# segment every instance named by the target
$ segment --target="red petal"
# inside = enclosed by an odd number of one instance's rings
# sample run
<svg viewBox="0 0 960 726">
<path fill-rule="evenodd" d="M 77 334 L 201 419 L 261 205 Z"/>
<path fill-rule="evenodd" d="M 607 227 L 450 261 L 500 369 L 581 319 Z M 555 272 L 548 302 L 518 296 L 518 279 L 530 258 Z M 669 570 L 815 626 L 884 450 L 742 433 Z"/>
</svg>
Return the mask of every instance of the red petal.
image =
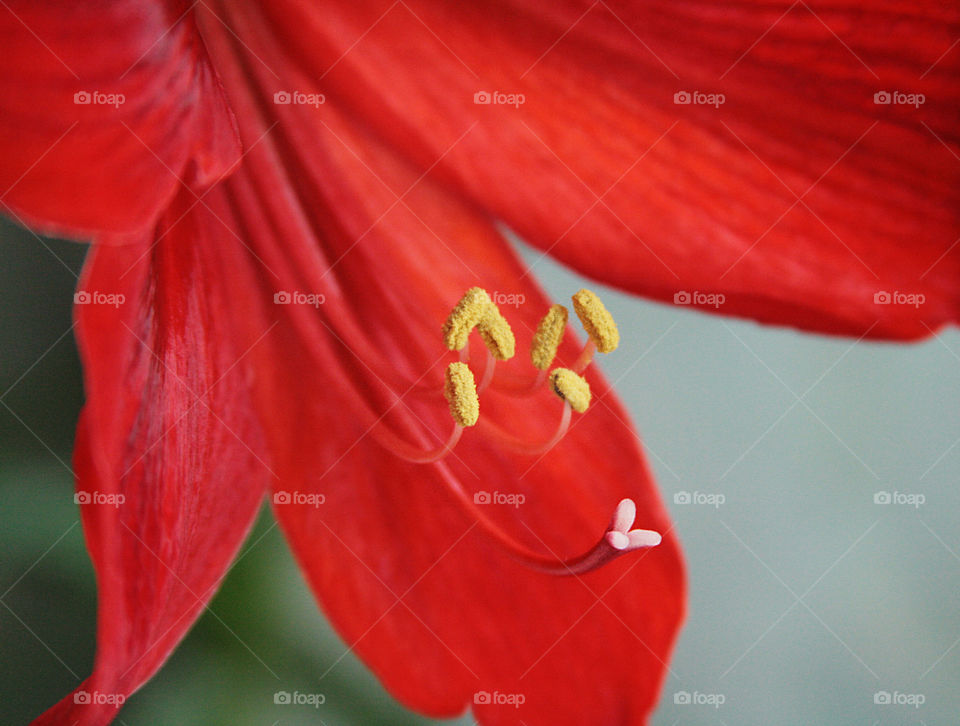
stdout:
<svg viewBox="0 0 960 726">
<path fill-rule="evenodd" d="M 218 245 L 188 218 L 171 225 L 186 209 L 178 203 L 158 230 L 165 243 L 155 246 L 102 246 L 95 249 L 82 278 L 77 307 L 79 341 L 85 369 L 87 402 L 78 431 L 75 461 L 78 493 L 88 547 L 97 573 L 99 593 L 98 646 L 94 672 L 78 689 L 38 719 L 37 724 L 106 724 L 115 716 L 118 697 L 127 697 L 158 669 L 207 604 L 251 525 L 266 486 L 267 468 L 261 461 L 262 437 L 246 393 L 250 364 L 222 324 L 232 314 L 220 274 L 228 264 L 217 252 Z"/>
<path fill-rule="evenodd" d="M 247 4 L 241 12 L 256 17 L 242 36 L 273 69 L 279 55 L 266 54 L 253 36 L 268 31 L 284 39 L 284 52 L 294 54 L 316 88 L 349 109 L 424 170 L 436 162 L 433 173 L 534 244 L 592 276 L 669 303 L 679 291 L 724 294 L 718 311 L 825 332 L 897 338 L 923 336 L 960 313 L 960 72 L 960 52 L 954 45 L 960 10 L 940 3 L 748 3 L 726 8 L 703 2 L 506 2 L 501 7 L 422 0 L 396 4 L 386 1 L 315 6 L 301 3 Z M 923 106 L 875 104 L 875 92 L 925 93 Z M 676 105 L 675 92 L 725 93 L 724 105 Z M 523 93 L 524 105 L 475 105 L 475 92 Z M 880 292 L 890 293 L 894 304 L 875 304 Z M 437 163 L 438 158 L 464 133 L 464 138 Z"/>
<path fill-rule="evenodd" d="M 128 233 L 150 226 L 183 185 L 199 187 L 226 173 L 240 156 L 234 121 L 195 28 L 193 17 L 185 4 L 114 0 L 100 3 L 61 3 L 11 2 L 0 9 L 0 204 L 20 222 L 49 232 L 84 238 L 99 232 Z"/>
<path fill-rule="evenodd" d="M 438 382 L 446 358 L 438 332 L 446 313 L 466 287 L 479 283 L 499 292 L 526 296 L 519 309 L 506 309 L 524 351 L 506 367 L 517 376 L 533 377 L 525 349 L 547 301 L 487 221 L 351 125 L 331 104 L 318 108 L 272 104 L 273 88 L 246 88 L 267 76 L 212 19 L 203 31 L 230 93 L 249 152 L 243 168 L 209 193 L 211 208 L 249 245 L 278 291 L 323 296 L 322 305 L 280 304 L 272 346 L 255 350 L 259 401 L 279 477 L 275 491 L 314 496 L 305 504 L 276 504 L 277 515 L 322 605 L 341 634 L 401 701 L 428 714 L 451 715 L 460 712 L 481 691 L 524 694 L 524 710 L 478 707 L 477 718 L 484 724 L 514 723 L 518 714 L 530 723 L 642 723 L 654 705 L 684 609 L 683 571 L 678 546 L 623 410 L 600 376 L 590 375 L 598 401 L 551 454 L 539 459 L 511 454 L 494 441 L 485 423 L 467 432 L 447 465 L 466 489 L 524 494 L 528 503 L 517 509 L 502 507 L 489 514 L 517 538 L 546 555 L 570 556 L 595 544 L 619 500 L 628 495 L 639 503 L 637 526 L 666 532 L 664 543 L 650 552 L 629 556 L 583 578 L 546 576 L 521 567 L 476 527 L 445 489 L 438 466 L 408 465 L 370 440 L 369 425 L 379 413 L 408 440 L 425 446 L 444 437 L 452 425 Z M 481 421 L 494 421 L 529 441 L 548 437 L 559 419 L 561 403 L 546 391 L 525 400 L 490 391 L 483 396 Z M 247 286 L 238 289 L 239 318 L 256 305 Z M 309 91 L 308 79 L 277 65 L 294 89 Z M 397 400 L 417 378 L 435 388 Z M 281 123 L 261 143 L 254 143 L 276 117 Z M 569 338 L 561 355 L 569 363 L 577 351 Z"/>
<path fill-rule="evenodd" d="M 557 577 L 529 571 L 509 558 L 451 501 L 433 467 L 405 464 L 370 441 L 364 428 L 330 412 L 304 420 L 339 433 L 325 440 L 315 458 L 280 473 L 303 493 L 324 494 L 322 506 L 276 505 L 276 512 L 320 602 L 350 648 L 371 667 L 391 693 L 409 707 L 437 717 L 456 716 L 482 692 L 524 695 L 525 704 L 519 711 L 504 705 L 474 708 L 481 724 L 574 724 L 597 723 L 642 724 L 656 704 L 684 607 L 683 573 L 676 539 L 669 535 L 658 548 L 624 558 L 584 577 Z M 512 534 L 546 555 L 569 556 L 592 546 L 620 496 L 639 500 L 638 527 L 665 529 L 669 526 L 622 410 L 611 393 L 542 462 L 509 460 L 478 432 L 468 434 L 451 459 L 457 476 L 468 490 L 525 496 L 524 504 L 493 513 Z M 556 425 L 544 403 L 517 405 L 512 414 L 534 420 L 522 433 L 537 438 Z M 486 399 L 484 415 L 507 418 L 505 405 L 492 412 Z"/>
</svg>

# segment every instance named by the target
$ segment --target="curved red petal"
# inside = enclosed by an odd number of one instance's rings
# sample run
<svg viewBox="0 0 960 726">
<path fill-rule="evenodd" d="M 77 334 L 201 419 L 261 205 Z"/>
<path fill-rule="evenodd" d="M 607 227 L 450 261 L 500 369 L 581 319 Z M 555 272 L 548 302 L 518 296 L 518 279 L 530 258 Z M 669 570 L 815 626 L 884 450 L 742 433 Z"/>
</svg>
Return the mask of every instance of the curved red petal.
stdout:
<svg viewBox="0 0 960 726">
<path fill-rule="evenodd" d="M 298 494 L 323 495 L 323 504 L 276 504 L 275 510 L 321 604 L 348 645 L 373 669 L 389 691 L 409 707 L 441 718 L 457 715 L 470 703 L 480 724 L 568 724 L 599 723 L 643 724 L 657 702 L 684 606 L 683 573 L 678 548 L 620 407 L 611 394 L 542 461 L 501 461 L 502 453 L 478 435 L 467 436 L 451 458 L 455 473 L 469 489 L 510 503 L 486 505 L 507 530 L 547 556 L 569 556 L 590 546 L 604 527 L 619 497 L 639 499 L 639 526 L 668 532 L 660 547 L 625 557 L 587 576 L 559 577 L 534 572 L 513 561 L 451 500 L 432 466 L 406 464 L 371 441 L 364 427 L 346 424 L 332 413 L 309 421 L 335 428 L 340 435 L 326 439 L 311 466 L 326 476 L 305 478 L 303 469 L 287 469 L 281 475 L 298 484 Z M 555 424 L 538 405 L 513 408 L 513 415 L 533 418 L 542 433 Z M 483 692 L 522 695 L 523 708 L 483 704 Z M 613 456 L 599 464 L 596 458 L 608 445 Z"/>
<path fill-rule="evenodd" d="M 560 416 L 561 403 L 547 390 L 526 399 L 507 395 L 497 380 L 481 399 L 481 425 L 468 431 L 445 464 L 463 488 L 524 495 L 523 507 L 492 507 L 488 515 L 517 539 L 546 556 L 572 556 L 596 543 L 620 499 L 631 496 L 639 506 L 636 526 L 665 532 L 664 544 L 580 578 L 546 576 L 519 565 L 474 524 L 444 487 L 439 466 L 407 464 L 371 440 L 376 417 L 412 443 L 426 447 L 445 438 L 452 425 L 439 381 L 450 354 L 441 347 L 440 328 L 447 311 L 466 288 L 478 283 L 525 304 L 504 310 L 513 325 L 522 352 L 501 370 L 530 381 L 535 373 L 525 353 L 539 316 L 547 310 L 547 301 L 485 217 L 460 203 L 445 189 L 352 125 L 334 105 L 274 104 L 268 73 L 211 17 L 202 29 L 230 94 L 248 151 L 243 168 L 209 193 L 210 207 L 249 246 L 259 265 L 256 277 L 271 283 L 278 298 L 271 347 L 255 349 L 257 397 L 277 473 L 275 511 L 320 602 L 341 634 L 399 700 L 427 714 L 457 714 L 481 692 L 523 693 L 527 723 L 644 723 L 656 700 L 686 603 L 679 547 L 624 412 L 603 379 L 591 373 L 596 403 L 550 454 L 539 459 L 512 453 L 496 442 L 486 423 L 492 421 L 530 442 L 550 436 Z M 267 41 L 259 39 L 248 50 L 278 63 L 274 68 L 306 94 L 310 81 L 284 65 Z M 480 724 L 514 722 L 518 712 L 476 705 Z M 257 316 L 260 303 L 248 295 L 237 300 L 242 319 Z M 246 19 L 230 17 L 232 30 L 248 42 Z M 569 336 L 560 356 L 569 365 L 577 353 Z M 238 289 L 262 291 L 262 284 L 235 279 Z"/>
<path fill-rule="evenodd" d="M 9 2 L 0 9 L 0 205 L 20 223 L 51 233 L 86 239 L 99 233 L 128 234 L 148 228 L 183 186 L 199 188 L 226 173 L 240 156 L 234 119 L 197 33 L 191 8 L 186 3 L 115 0 L 95 3 Z"/>
<path fill-rule="evenodd" d="M 76 307 L 78 338 L 84 364 L 87 400 L 78 430 L 75 459 L 77 492 L 87 544 L 98 578 L 97 658 L 91 677 L 34 723 L 95 725 L 110 723 L 121 703 L 158 669 L 210 600 L 253 521 L 263 496 L 269 471 L 262 460 L 262 435 L 246 393 L 250 363 L 222 326 L 232 312 L 219 273 L 224 268 L 215 243 L 187 218 L 175 223 L 187 208 L 177 203 L 156 230 L 162 245 L 96 246 L 82 276 Z"/>
<path fill-rule="evenodd" d="M 286 38 L 286 46 L 316 86 L 407 156 L 532 243 L 597 279 L 670 303 L 683 292 L 703 309 L 832 333 L 895 338 L 918 338 L 960 314 L 960 53 L 954 44 L 960 11 L 937 2 L 799 3 L 744 3 L 722 8 L 708 2 L 539 2 L 524 0 L 488 5 L 421 0 L 392 4 L 386 0 L 319 7 L 285 1 L 242 11 L 257 16 L 255 30 Z"/>
</svg>

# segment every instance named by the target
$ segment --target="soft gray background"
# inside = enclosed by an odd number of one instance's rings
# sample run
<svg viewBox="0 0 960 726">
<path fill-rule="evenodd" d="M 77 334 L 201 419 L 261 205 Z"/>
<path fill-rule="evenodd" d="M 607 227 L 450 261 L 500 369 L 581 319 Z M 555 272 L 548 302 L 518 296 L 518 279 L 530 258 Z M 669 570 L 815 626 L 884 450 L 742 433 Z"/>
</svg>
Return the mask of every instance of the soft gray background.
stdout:
<svg viewBox="0 0 960 726">
<path fill-rule="evenodd" d="M 654 724 L 956 724 L 960 710 L 960 611 L 960 549 L 958 475 L 960 471 L 960 334 L 954 329 L 920 345 L 876 344 L 811 336 L 644 302 L 592 286 L 603 293 L 624 334 L 621 349 L 601 361 L 632 412 L 685 546 L 690 571 L 691 609 Z M 69 690 L 90 670 L 94 646 L 95 590 L 72 495 L 68 453 L 82 389 L 69 327 L 71 294 L 83 249 L 65 242 L 43 241 L 0 221 L 0 580 L 0 724 L 22 724 Z M 208 725 L 428 723 L 395 705 L 352 655 L 341 659 L 319 686 L 317 680 L 346 650 L 320 617 L 269 512 L 265 513 L 219 595 L 168 664 L 125 708 L 118 723 Z M 525 250 L 551 294 L 561 301 L 582 284 L 578 278 Z M 329 700 L 320 710 L 272 704 L 277 682 L 266 668 L 276 672 L 285 690 L 325 691 Z M 922 707 L 874 704 L 877 691 L 924 695 Z M 923 494 L 923 506 L 874 503 L 877 492 Z M 675 493 L 723 494 L 722 506 L 674 503 Z M 724 697 L 722 706 L 676 704 L 675 692 Z"/>
</svg>

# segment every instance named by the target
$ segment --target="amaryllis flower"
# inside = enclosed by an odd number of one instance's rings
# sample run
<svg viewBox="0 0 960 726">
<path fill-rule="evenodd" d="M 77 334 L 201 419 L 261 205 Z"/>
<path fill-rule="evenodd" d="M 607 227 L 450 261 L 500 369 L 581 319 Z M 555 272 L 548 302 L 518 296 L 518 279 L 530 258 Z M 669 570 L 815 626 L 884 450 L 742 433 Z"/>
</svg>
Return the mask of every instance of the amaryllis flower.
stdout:
<svg viewBox="0 0 960 726">
<path fill-rule="evenodd" d="M 77 432 L 75 470 L 84 528 L 99 587 L 98 648 L 93 674 L 37 723 L 107 724 L 122 701 L 154 674 L 210 600 L 266 494 L 318 601 L 346 642 L 401 702 L 428 715 L 457 715 L 469 704 L 482 724 L 643 724 L 655 703 L 684 611 L 684 579 L 678 545 L 622 405 L 584 356 L 572 330 L 562 338 L 551 385 L 530 360 L 530 343 L 550 303 L 505 241 L 507 230 L 597 280 L 659 300 L 816 331 L 874 338 L 918 338 L 957 318 L 960 302 L 957 8 L 941 3 L 862 3 L 534 2 L 459 3 L 424 0 L 326 3 L 114 0 L 94 3 L 6 2 L 0 10 L 0 188 L 6 213 L 33 229 L 95 241 L 77 292 L 77 330 L 88 396 Z M 439 333 L 456 301 L 475 286 L 488 292 L 515 333 L 516 356 L 493 366 L 482 345 L 510 345 L 488 302 L 451 324 L 481 327 L 457 358 Z M 476 414 L 470 379 L 479 380 L 479 420 L 461 432 Z M 621 334 L 643 336 L 630 321 L 620 321 Z"/>
</svg>

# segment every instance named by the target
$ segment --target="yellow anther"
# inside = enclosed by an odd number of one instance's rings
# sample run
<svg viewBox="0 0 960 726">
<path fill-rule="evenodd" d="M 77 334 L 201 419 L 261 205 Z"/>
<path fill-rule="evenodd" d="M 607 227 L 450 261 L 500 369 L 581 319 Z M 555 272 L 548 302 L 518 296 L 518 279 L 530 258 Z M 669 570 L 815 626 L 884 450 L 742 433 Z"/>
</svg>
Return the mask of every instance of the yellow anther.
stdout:
<svg viewBox="0 0 960 726">
<path fill-rule="evenodd" d="M 562 368 L 555 368 L 550 375 L 550 383 L 555 393 L 570 404 L 571 408 L 579 413 L 586 412 L 591 399 L 591 393 L 589 385 L 585 379 L 570 369 Z"/>
<path fill-rule="evenodd" d="M 568 311 L 564 305 L 554 304 L 540 322 L 531 344 L 531 359 L 535 368 L 544 371 L 548 369 L 554 360 L 568 320 Z"/>
<path fill-rule="evenodd" d="M 572 297 L 573 306 L 587 333 L 600 353 L 609 353 L 616 349 L 619 343 L 619 333 L 612 316 L 597 296 L 589 290 L 582 289 Z"/>
<path fill-rule="evenodd" d="M 473 287 L 466 292 L 451 312 L 442 328 L 444 343 L 449 349 L 459 351 L 467 345 L 471 331 L 481 322 L 492 303 L 487 292 L 480 287 Z"/>
<path fill-rule="evenodd" d="M 472 426 L 477 423 L 479 415 L 479 403 L 474 376 L 468 365 L 461 362 L 454 362 L 449 365 L 446 371 L 445 377 L 444 396 L 449 402 L 451 414 L 455 422 L 461 426 Z"/>
<path fill-rule="evenodd" d="M 515 353 L 515 337 L 509 324 L 494 303 L 490 302 L 483 317 L 478 324 L 478 331 L 483 341 L 493 357 L 499 360 L 509 360 Z"/>
</svg>

